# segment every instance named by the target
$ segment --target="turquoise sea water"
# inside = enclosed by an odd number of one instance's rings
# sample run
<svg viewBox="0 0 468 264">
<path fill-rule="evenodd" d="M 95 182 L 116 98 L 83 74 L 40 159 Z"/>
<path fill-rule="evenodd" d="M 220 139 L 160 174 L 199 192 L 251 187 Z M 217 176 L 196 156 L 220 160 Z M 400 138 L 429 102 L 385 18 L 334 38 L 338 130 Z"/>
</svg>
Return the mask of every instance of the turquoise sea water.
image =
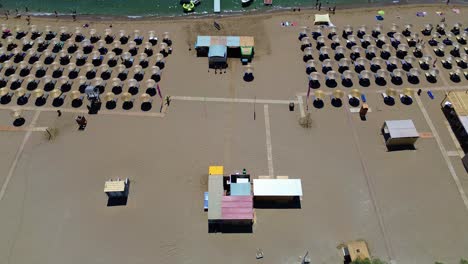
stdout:
<svg viewBox="0 0 468 264">
<path fill-rule="evenodd" d="M 173 16 L 184 15 L 179 0 L 0 0 L 1 9 L 13 10 L 17 9 L 21 12 L 25 12 L 26 7 L 30 13 L 43 14 L 51 14 L 55 11 L 62 14 L 70 14 L 75 10 L 78 14 L 99 15 L 130 16 Z M 241 0 L 221 0 L 221 8 L 223 13 L 248 11 L 258 9 L 263 10 L 293 7 L 311 7 L 315 6 L 316 0 L 273 0 L 273 7 L 267 7 L 263 6 L 263 0 L 253 0 L 253 4 L 246 8 L 241 7 Z M 340 6 L 359 6 L 378 5 L 392 3 L 392 0 L 320 0 L 323 8 L 336 5 L 339 11 Z M 195 14 L 213 14 L 213 0 L 201 0 L 201 4 L 196 9 Z M 401 3 L 424 2 L 442 2 L 440 1 L 422 1 L 402 0 Z M 463 3 L 467 0 L 461 0 Z"/>
</svg>

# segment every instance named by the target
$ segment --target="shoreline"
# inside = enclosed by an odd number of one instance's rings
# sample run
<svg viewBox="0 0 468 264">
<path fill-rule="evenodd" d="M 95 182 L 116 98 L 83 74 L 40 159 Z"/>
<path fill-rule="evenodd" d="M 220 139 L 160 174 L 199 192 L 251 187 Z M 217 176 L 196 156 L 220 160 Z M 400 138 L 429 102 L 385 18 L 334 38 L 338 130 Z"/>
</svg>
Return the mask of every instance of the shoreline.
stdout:
<svg viewBox="0 0 468 264">
<path fill-rule="evenodd" d="M 199 19 L 216 18 L 220 19 L 225 18 L 229 18 L 243 16 L 258 16 L 274 14 L 286 14 L 299 7 L 283 7 L 265 6 L 264 8 L 251 10 L 245 10 L 231 11 L 219 13 L 206 13 L 200 14 L 194 13 L 190 14 L 170 15 L 165 15 L 161 16 L 155 15 L 113 15 L 81 14 L 77 14 L 77 20 L 104 21 L 151 21 L 188 20 Z M 430 7 L 439 6 L 442 8 L 459 8 L 467 5 L 458 1 L 447 6 L 444 2 L 435 1 L 432 3 L 428 3 L 424 1 L 420 3 L 407 3 L 406 1 L 395 3 L 391 2 L 371 3 L 372 7 L 367 6 L 348 4 L 339 5 L 337 11 L 337 12 L 348 11 L 354 12 L 357 10 L 368 11 L 385 7 L 410 7 Z M 72 13 L 59 13 L 57 17 L 55 17 L 54 13 L 42 13 L 28 12 L 26 13 L 21 13 L 21 18 L 10 17 L 10 19 L 19 20 L 26 16 L 30 16 L 34 18 L 61 20 L 72 20 Z M 313 6 L 300 6 L 301 11 L 293 12 L 293 14 L 310 13 L 313 11 L 325 13 L 333 5 L 323 6 L 321 11 L 319 11 Z M 5 9 L 0 9 L 1 14 L 5 12 Z"/>
</svg>

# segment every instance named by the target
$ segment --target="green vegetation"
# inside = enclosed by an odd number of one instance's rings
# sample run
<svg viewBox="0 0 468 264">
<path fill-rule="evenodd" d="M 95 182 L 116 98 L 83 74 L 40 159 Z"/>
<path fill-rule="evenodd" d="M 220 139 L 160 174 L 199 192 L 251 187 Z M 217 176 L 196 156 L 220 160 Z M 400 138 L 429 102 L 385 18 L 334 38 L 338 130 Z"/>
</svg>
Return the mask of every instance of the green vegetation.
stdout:
<svg viewBox="0 0 468 264">
<path fill-rule="evenodd" d="M 351 264 L 386 264 L 388 263 L 384 261 L 377 258 L 370 259 L 372 260 L 366 258 L 366 259 L 363 260 L 359 259 L 352 262 Z"/>
</svg>

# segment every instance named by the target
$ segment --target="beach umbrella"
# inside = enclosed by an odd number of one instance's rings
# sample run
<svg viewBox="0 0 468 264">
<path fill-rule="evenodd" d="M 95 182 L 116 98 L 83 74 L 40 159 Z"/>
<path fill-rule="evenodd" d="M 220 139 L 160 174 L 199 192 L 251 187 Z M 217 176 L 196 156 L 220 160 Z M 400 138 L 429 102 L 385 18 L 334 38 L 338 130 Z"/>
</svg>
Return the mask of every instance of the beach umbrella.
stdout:
<svg viewBox="0 0 468 264">
<path fill-rule="evenodd" d="M 436 83 L 437 81 L 437 76 L 439 75 L 439 71 L 436 69 L 433 68 L 431 69 L 425 74 L 426 76 L 426 80 L 430 83 Z"/>
<path fill-rule="evenodd" d="M 353 86 L 352 78 L 355 76 L 355 73 L 350 71 L 351 70 L 347 70 L 343 72 L 342 77 L 342 84 L 344 87 L 348 87 L 348 88 Z"/>
<path fill-rule="evenodd" d="M 105 88 L 106 84 L 102 78 L 98 77 L 96 78 L 91 82 L 93 86 L 97 89 L 98 89 L 100 94 L 104 93 Z"/>
<path fill-rule="evenodd" d="M 395 103 L 395 99 L 394 99 L 397 94 L 396 90 L 392 88 L 387 88 L 385 93 L 382 93 L 383 98 L 386 105 L 393 106 Z"/>
<path fill-rule="evenodd" d="M 329 27 L 328 28 L 329 34 L 326 36 L 331 40 L 335 35 L 336 37 L 337 28 L 335 26 L 331 26 Z"/>
<path fill-rule="evenodd" d="M 387 78 L 390 76 L 389 72 L 383 69 L 378 69 L 375 75 L 375 81 L 377 85 L 381 86 L 385 86 L 387 84 L 386 79 Z"/>
<path fill-rule="evenodd" d="M 140 96 L 141 104 L 141 110 L 143 111 L 147 111 L 151 110 L 152 106 L 152 102 L 153 100 L 149 94 L 144 93 Z"/>
<path fill-rule="evenodd" d="M 380 10 L 376 13 L 381 16 L 385 15 L 385 11 L 384 10 Z"/>
<path fill-rule="evenodd" d="M 407 105 L 411 105 L 413 101 L 412 97 L 414 94 L 414 90 L 410 88 L 404 88 L 402 94 L 400 94 L 400 100 L 403 104 Z"/>
<path fill-rule="evenodd" d="M 333 36 L 332 39 L 333 42 L 339 45 L 341 41 L 341 38 L 340 37 L 336 35 L 337 36 Z"/>
<path fill-rule="evenodd" d="M 52 62 L 51 69 L 53 70 L 52 75 L 52 77 L 56 79 L 61 77 L 63 74 L 63 70 L 64 70 L 60 65 L 58 62 L 54 62 L 53 64 Z"/>
<path fill-rule="evenodd" d="M 25 62 L 23 61 L 19 63 L 19 67 L 20 71 L 19 74 L 21 77 L 25 77 L 25 76 L 29 75 L 31 67 Z"/>
<path fill-rule="evenodd" d="M 156 45 L 158 40 L 158 39 L 154 31 L 149 31 L 148 34 L 149 37 L 148 38 L 149 44 L 150 42 L 152 46 Z"/>
<path fill-rule="evenodd" d="M 106 64 L 102 65 L 99 68 L 101 72 L 101 75 L 100 75 L 103 80 L 106 80 L 110 79 L 111 75 L 112 75 L 112 71 L 108 65 Z"/>
<path fill-rule="evenodd" d="M 314 26 L 314 27 L 311 33 L 313 38 L 313 39 L 317 40 L 318 37 L 322 36 L 323 32 L 322 34 L 322 30 L 320 26 Z"/>
<path fill-rule="evenodd" d="M 386 35 L 382 35 L 382 34 L 378 36 L 377 39 L 376 45 L 379 47 L 379 43 L 381 43 L 380 46 L 381 46 L 386 43 L 387 43 L 389 39 Z"/>
<path fill-rule="evenodd" d="M 353 107 L 358 107 L 360 103 L 360 99 L 361 93 L 358 89 L 352 89 L 348 95 L 348 103 Z"/>
<path fill-rule="evenodd" d="M 157 94 L 156 83 L 154 80 L 150 79 L 148 79 L 147 81 L 146 79 L 145 85 L 146 89 L 145 93 L 150 95 L 151 96 L 155 96 Z"/>
<path fill-rule="evenodd" d="M 82 106 L 84 97 L 78 90 L 72 90 L 70 94 L 71 102 L 71 106 L 74 108 L 78 108 Z"/>
<path fill-rule="evenodd" d="M 5 87 L 0 89 L 0 103 L 3 105 L 7 104 L 11 102 L 11 99 L 13 95 L 13 91 L 12 93 L 8 88 Z"/>
<path fill-rule="evenodd" d="M 48 92 L 53 90 L 54 88 L 55 90 L 55 85 L 56 81 L 52 79 L 53 78 L 49 75 L 47 75 L 42 78 L 44 85 L 44 91 Z"/>
<path fill-rule="evenodd" d="M 137 94 L 139 91 L 139 84 L 137 80 L 133 79 L 130 79 L 127 81 L 128 91 L 132 96 Z"/>
<path fill-rule="evenodd" d="M 452 69 L 452 65 L 454 58 L 453 56 L 447 56 L 445 59 L 441 60 L 441 62 L 444 68 L 447 69 Z"/>
<path fill-rule="evenodd" d="M 352 26 L 348 24 L 349 25 L 345 25 L 343 28 L 343 33 L 342 37 L 347 39 L 347 37 L 353 33 L 353 28 Z"/>
<path fill-rule="evenodd" d="M 9 76 L 14 75 L 14 72 L 15 74 L 17 68 L 12 62 L 8 61 L 9 62 L 5 63 L 4 68 L 5 68 L 4 75 L 8 77 Z"/>
<path fill-rule="evenodd" d="M 373 28 L 372 32 L 372 36 L 375 38 L 377 38 L 381 33 L 382 29 L 382 25 L 381 23 L 377 23 Z"/>
<path fill-rule="evenodd" d="M 320 83 L 319 80 L 320 80 L 322 76 L 319 73 L 315 72 L 311 72 L 308 77 L 309 83 L 309 88 L 316 89 L 320 87 Z"/>
<path fill-rule="evenodd" d="M 406 73 L 403 70 L 399 69 L 395 69 L 391 74 L 391 82 L 395 85 L 400 85 L 403 83 L 402 76 Z"/>
<path fill-rule="evenodd" d="M 66 92 L 70 91 L 72 86 L 72 82 L 68 80 L 70 79 L 69 78 L 65 76 L 63 76 L 59 78 L 58 82 L 60 86 L 60 90 L 65 93 Z"/>
<path fill-rule="evenodd" d="M 122 93 L 122 81 L 118 78 L 113 78 L 111 81 L 112 89 L 112 93 L 117 94 L 117 95 L 121 93 Z"/>
<path fill-rule="evenodd" d="M 133 78 L 137 80 L 138 81 L 142 81 L 144 77 L 144 73 L 143 69 L 140 65 L 136 65 L 138 66 L 135 66 L 133 70 L 134 72 L 134 74 Z"/>
<path fill-rule="evenodd" d="M 332 94 L 331 97 L 331 104 L 335 107 L 341 107 L 342 105 L 342 99 L 344 95 L 344 93 L 343 91 L 339 89 L 335 89 Z"/>
<path fill-rule="evenodd" d="M 326 59 L 330 59 L 329 54 L 331 51 L 332 50 L 328 47 L 321 47 L 319 53 L 319 60 L 322 61 Z"/>
<path fill-rule="evenodd" d="M 460 76 L 460 75 L 464 73 L 463 72 L 461 68 L 457 67 L 454 70 L 449 73 L 450 77 L 450 79 L 452 82 L 459 83 L 461 81 Z"/>
<path fill-rule="evenodd" d="M 303 37 L 301 41 L 301 50 L 304 51 L 307 47 L 311 47 L 313 45 L 311 45 L 309 37 Z"/>
<path fill-rule="evenodd" d="M 88 80 L 90 80 L 96 77 L 96 72 L 95 67 L 94 65 L 90 63 L 86 63 L 84 66 L 84 68 L 86 72 L 86 74 L 85 75 Z"/>
<path fill-rule="evenodd" d="M 244 81 L 249 82 L 253 81 L 254 79 L 253 71 L 253 67 L 249 64 L 248 65 L 244 67 L 244 78 L 243 76 Z"/>
<path fill-rule="evenodd" d="M 19 78 L 20 77 L 16 74 L 12 74 L 9 79 L 10 81 L 10 88 L 11 90 L 15 90 L 21 87 L 23 80 Z"/>
<path fill-rule="evenodd" d="M 163 42 L 167 43 L 169 47 L 170 46 L 172 45 L 172 40 L 170 38 L 170 33 L 168 32 L 164 32 L 163 35 Z"/>
<path fill-rule="evenodd" d="M 150 42 L 146 42 L 144 46 L 144 53 L 139 53 L 142 54 L 146 54 L 148 57 L 153 55 L 154 51 L 153 53 L 152 44 Z"/>
<path fill-rule="evenodd" d="M 367 45 L 367 48 L 365 52 L 366 53 L 366 57 L 368 60 L 372 60 L 375 56 L 376 58 L 377 47 L 373 45 L 369 45 L 368 47 Z"/>
<path fill-rule="evenodd" d="M 366 32 L 368 29 L 367 25 L 362 25 L 358 27 L 358 32 L 357 34 L 359 38 L 362 38 L 366 33 Z"/>
<path fill-rule="evenodd" d="M 126 31 L 124 30 L 120 30 L 119 33 L 119 40 L 122 45 L 124 45 L 128 43 L 129 37 L 126 33 Z"/>
<path fill-rule="evenodd" d="M 360 54 L 365 50 L 361 47 L 357 46 L 353 46 L 351 50 L 352 50 L 352 54 L 351 52 L 350 57 L 353 60 L 355 60 L 361 56 Z"/>
<path fill-rule="evenodd" d="M 151 69 L 151 79 L 155 81 L 155 82 L 159 82 L 161 79 L 161 71 L 159 67 L 157 66 L 152 66 Z"/>
<path fill-rule="evenodd" d="M 115 109 L 117 102 L 116 96 L 115 94 L 111 92 L 107 92 L 104 97 L 104 101 L 106 102 L 106 108 L 109 110 Z"/>
<path fill-rule="evenodd" d="M 25 79 L 25 80 L 27 84 L 26 90 L 31 91 L 37 88 L 38 86 L 39 81 L 35 79 L 34 75 L 28 75 Z"/>
<path fill-rule="evenodd" d="M 32 95 L 35 99 L 36 97 L 35 104 L 35 105 L 39 107 L 45 105 L 46 102 L 49 95 L 45 93 L 43 89 L 38 88 L 33 91 L 32 90 Z"/>
<path fill-rule="evenodd" d="M 335 54 L 334 59 L 338 61 L 346 56 L 344 54 L 346 51 L 347 50 L 343 47 L 340 46 L 335 49 Z"/>
<path fill-rule="evenodd" d="M 145 53 L 140 53 L 138 56 L 139 61 L 139 65 L 144 68 L 147 68 L 149 65 L 148 59 L 147 61 L 148 55 Z"/>
<path fill-rule="evenodd" d="M 122 108 L 125 110 L 131 110 L 129 109 L 133 108 L 133 103 L 134 99 L 133 99 L 131 94 L 127 92 L 126 92 L 122 94 L 121 98 L 123 102 Z"/>
<path fill-rule="evenodd" d="M 155 55 L 156 57 L 156 66 L 157 66 L 161 69 L 163 69 L 165 67 L 165 63 L 164 56 L 161 54 L 159 53 Z"/>
<path fill-rule="evenodd" d="M 31 94 L 27 92 L 24 88 L 18 88 L 18 89 L 14 91 L 14 94 L 17 98 L 17 104 L 20 105 L 24 105 L 28 103 L 29 98 Z"/>
<path fill-rule="evenodd" d="M 62 93 L 62 91 L 58 89 L 55 89 L 50 92 L 50 96 L 53 98 L 52 105 L 55 107 L 59 107 L 63 105 L 66 94 Z"/>
<path fill-rule="evenodd" d="M 323 100 L 325 97 L 326 96 L 324 92 L 320 90 L 316 90 L 313 95 L 313 104 L 315 108 L 320 109 L 324 107 L 324 103 Z"/>
<path fill-rule="evenodd" d="M 167 52 L 168 45 L 165 42 L 161 42 L 159 45 L 159 52 L 165 56 L 165 58 L 168 54 L 168 50 Z"/>
<path fill-rule="evenodd" d="M 322 63 L 322 72 L 325 74 L 329 71 L 333 70 L 332 69 L 332 61 L 329 59 L 325 59 Z"/>
<path fill-rule="evenodd" d="M 358 58 L 356 61 L 355 60 L 356 64 L 360 65 L 365 66 L 367 62 L 367 60 L 363 58 Z"/>
<path fill-rule="evenodd" d="M 349 67 L 351 63 L 351 60 L 347 58 L 343 58 L 339 60 L 338 65 L 339 67 L 338 72 L 342 73 L 347 70 L 349 70 Z"/>
<path fill-rule="evenodd" d="M 405 44 L 399 44 L 397 48 L 396 56 L 401 59 L 402 59 L 406 56 L 407 56 L 409 48 L 409 46 Z"/>
<path fill-rule="evenodd" d="M 338 73 L 334 71 L 328 71 L 326 74 L 326 78 L 325 83 L 328 87 L 333 88 L 337 87 L 337 83 L 336 79 L 339 77 L 339 73 Z"/>
</svg>

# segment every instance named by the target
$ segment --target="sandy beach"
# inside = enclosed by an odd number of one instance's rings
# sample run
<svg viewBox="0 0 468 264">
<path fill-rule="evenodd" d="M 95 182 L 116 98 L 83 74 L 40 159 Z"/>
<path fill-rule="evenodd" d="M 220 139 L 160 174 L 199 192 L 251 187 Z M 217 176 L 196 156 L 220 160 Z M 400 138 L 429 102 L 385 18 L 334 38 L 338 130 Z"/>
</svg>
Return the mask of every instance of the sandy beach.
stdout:
<svg viewBox="0 0 468 264">
<path fill-rule="evenodd" d="M 78 131 L 74 118 L 81 113 L 70 107 L 69 98 L 63 106 L 63 115 L 59 117 L 52 106 L 37 107 L 31 102 L 24 106 L 25 126 L 52 128 L 55 133 L 51 141 L 45 132 L 8 131 L 12 121 L 11 110 L 18 109 L 15 102 L 0 107 L 0 150 L 0 186 L 0 264 L 60 263 L 298 263 L 307 250 L 313 263 L 343 263 L 342 252 L 336 248 L 342 243 L 358 239 L 366 240 L 372 255 L 390 263 L 457 263 L 462 258 L 468 259 L 468 208 L 463 200 L 463 192 L 468 192 L 468 175 L 457 152 L 457 143 L 439 106 L 444 94 L 451 89 L 468 89 L 468 81 L 453 82 L 439 60 L 436 66 L 441 71 L 437 83 L 429 83 L 423 77 L 418 85 L 413 84 L 362 87 L 353 85 L 366 95 L 370 110 L 366 121 L 361 121 L 358 114 L 351 112 L 347 102 L 340 108 L 334 108 L 327 100 L 323 109 L 315 109 L 307 99 L 308 80 L 298 38 L 301 26 L 312 27 L 315 10 L 301 10 L 227 17 L 160 19 L 138 19 L 78 17 L 76 23 L 69 18 L 32 17 L 30 22 L 42 31 L 48 24 L 55 32 L 64 25 L 73 32 L 75 28 L 87 24 L 101 34 L 111 25 L 114 32 L 140 30 L 143 35 L 152 30 L 160 37 L 168 31 L 173 42 L 173 54 L 169 55 L 159 83 L 163 96 L 172 96 L 173 102 L 159 114 L 160 98 L 155 96 L 152 111 L 141 114 L 139 98 L 133 110 L 123 111 L 119 102 L 117 110 L 88 116 L 88 126 L 85 131 Z M 223 165 L 228 173 L 247 169 L 254 178 L 269 173 L 266 142 L 268 133 L 271 137 L 273 174 L 302 179 L 303 197 L 300 209 L 281 210 L 257 208 L 253 234 L 208 234 L 207 213 L 203 211 L 203 194 L 208 188 L 208 165 Z M 197 58 L 194 46 L 197 35 L 228 35 L 251 36 L 255 37 L 254 81 L 246 82 L 242 79 L 243 67 L 239 59 L 229 59 L 229 68 L 220 74 L 208 69 L 208 58 Z M 386 33 L 394 22 L 402 28 L 409 22 L 418 33 L 427 22 L 436 25 L 442 19 L 435 11 L 443 11 L 449 28 L 457 22 L 468 25 L 468 6 L 436 5 L 402 5 L 385 7 L 385 21 L 380 21 Z M 412 119 L 419 131 L 431 135 L 416 142 L 415 150 L 388 152 L 380 132 L 383 122 L 390 119 Z M 356 29 L 365 23 L 371 29 L 376 23 L 375 14 L 381 8 L 339 9 L 330 19 L 340 29 L 348 23 Z M 132 179 L 127 206 L 108 207 L 103 187 L 106 180 L 119 177 Z M 393 106 L 384 105 L 380 92 L 389 87 L 423 89 L 423 95 L 407 106 L 398 102 Z M 311 113 L 312 128 L 302 128 L 299 123 L 301 105 L 310 105 L 303 111 Z M 11 18 L 0 22 L 13 29 L 17 25 L 28 29 L 26 20 Z M 258 261 L 254 254 L 259 247 L 266 257 Z M 294 113 L 288 110 L 289 101 L 297 104 Z M 426 94 L 427 89 L 433 91 L 435 99 L 431 100 Z M 418 11 L 427 11 L 426 17 L 416 17 Z M 285 21 L 294 22 L 296 26 L 280 26 Z M 422 51 L 434 57 L 431 46 Z M 213 27 L 214 20 L 222 26 L 220 31 Z M 328 93 L 333 90 L 323 85 L 320 89 Z M 272 124 L 266 134 L 266 119 Z M 335 89 L 350 90 L 340 84 Z M 452 8 L 459 8 L 460 14 L 453 13 Z M 76 81 L 71 89 L 79 89 Z M 150 78 L 149 72 L 141 82 Z"/>
</svg>

